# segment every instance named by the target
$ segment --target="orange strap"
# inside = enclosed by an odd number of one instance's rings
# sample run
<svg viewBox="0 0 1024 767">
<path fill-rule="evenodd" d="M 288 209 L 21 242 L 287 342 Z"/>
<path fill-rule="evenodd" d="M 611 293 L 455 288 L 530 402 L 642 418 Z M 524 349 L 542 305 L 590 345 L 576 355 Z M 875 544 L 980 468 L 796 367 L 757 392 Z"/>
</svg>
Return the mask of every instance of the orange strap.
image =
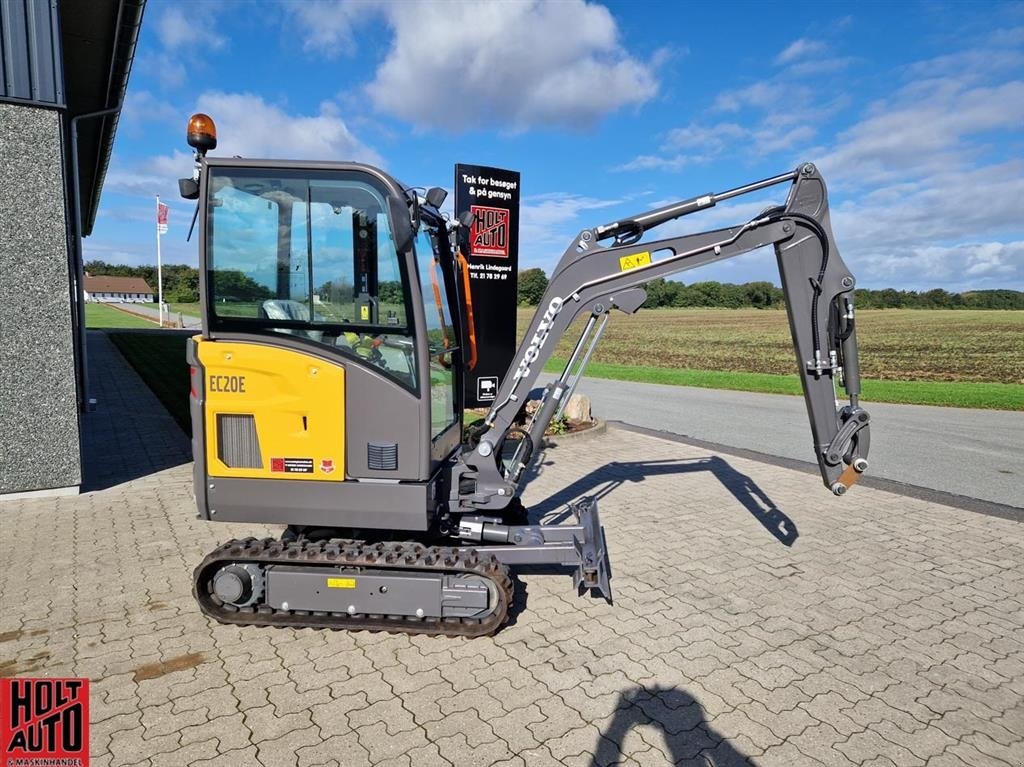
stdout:
<svg viewBox="0 0 1024 767">
<path fill-rule="evenodd" d="M 477 363 L 477 349 L 469 272 L 469 265 L 467 260 L 460 249 L 456 251 L 456 257 L 462 271 L 465 300 L 466 315 L 469 346 L 466 368 L 470 371 L 474 369 Z"/>
<path fill-rule="evenodd" d="M 437 260 L 431 260 L 431 277 L 435 302 L 441 329 L 442 331 L 444 348 L 448 349 L 450 346 L 448 331 L 444 318 L 442 304 L 442 300 L 437 273 Z M 444 358 L 444 353 L 438 354 L 438 362 L 447 367 Z"/>
</svg>

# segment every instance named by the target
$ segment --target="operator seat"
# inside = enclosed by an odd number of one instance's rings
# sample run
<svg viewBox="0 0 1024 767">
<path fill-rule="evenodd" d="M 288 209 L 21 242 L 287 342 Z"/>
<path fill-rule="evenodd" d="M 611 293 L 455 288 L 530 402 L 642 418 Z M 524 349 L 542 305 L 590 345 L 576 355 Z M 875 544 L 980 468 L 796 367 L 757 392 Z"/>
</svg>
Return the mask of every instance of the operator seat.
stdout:
<svg viewBox="0 0 1024 767">
<path fill-rule="evenodd" d="M 298 301 L 279 299 L 263 300 L 259 311 L 261 318 L 273 320 L 286 320 L 310 322 L 310 314 L 308 306 Z M 281 328 L 282 331 L 291 334 L 306 337 L 318 342 L 322 340 L 323 335 L 322 331 Z"/>
</svg>

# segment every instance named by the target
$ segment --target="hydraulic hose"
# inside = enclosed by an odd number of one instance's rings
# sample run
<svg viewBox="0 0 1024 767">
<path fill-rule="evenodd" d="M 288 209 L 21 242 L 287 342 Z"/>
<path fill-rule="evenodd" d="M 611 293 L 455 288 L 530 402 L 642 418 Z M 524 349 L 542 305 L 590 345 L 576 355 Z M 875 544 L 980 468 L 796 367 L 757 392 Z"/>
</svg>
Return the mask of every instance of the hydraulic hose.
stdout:
<svg viewBox="0 0 1024 767">
<path fill-rule="evenodd" d="M 812 302 L 812 339 L 815 352 L 821 352 L 820 335 L 820 330 L 818 318 L 818 308 L 819 298 L 822 291 L 821 284 L 825 276 L 830 252 L 826 233 L 817 220 L 810 216 L 799 212 L 784 212 L 779 218 L 790 218 L 802 221 L 814 232 L 822 248 L 822 259 L 817 279 L 812 284 L 814 291 Z"/>
</svg>

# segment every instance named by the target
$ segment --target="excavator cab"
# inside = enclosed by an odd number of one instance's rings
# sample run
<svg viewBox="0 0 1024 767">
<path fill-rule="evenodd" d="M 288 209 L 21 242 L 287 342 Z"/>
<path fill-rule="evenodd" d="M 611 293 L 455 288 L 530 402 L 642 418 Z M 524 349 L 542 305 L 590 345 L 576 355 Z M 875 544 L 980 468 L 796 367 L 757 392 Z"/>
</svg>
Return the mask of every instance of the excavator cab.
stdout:
<svg viewBox="0 0 1024 767">
<path fill-rule="evenodd" d="M 203 158 L 199 189 L 202 334 L 190 340 L 196 493 L 202 515 L 220 520 L 261 521 L 299 526 L 417 530 L 428 528 L 439 468 L 461 442 L 462 381 L 452 269 L 448 232 L 437 208 L 409 196 L 400 184 L 377 169 L 350 163 L 311 163 Z"/>
</svg>

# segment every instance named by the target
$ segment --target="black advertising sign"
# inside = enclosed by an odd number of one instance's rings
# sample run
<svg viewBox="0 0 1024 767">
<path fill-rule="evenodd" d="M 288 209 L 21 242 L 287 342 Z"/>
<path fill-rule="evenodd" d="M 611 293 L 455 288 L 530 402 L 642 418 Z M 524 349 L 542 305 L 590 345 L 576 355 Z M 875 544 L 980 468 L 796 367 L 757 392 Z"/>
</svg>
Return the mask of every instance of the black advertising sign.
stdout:
<svg viewBox="0 0 1024 767">
<path fill-rule="evenodd" d="M 465 376 L 465 402 L 468 407 L 489 407 L 493 402 L 502 379 L 515 354 L 520 193 L 520 176 L 518 172 L 482 166 L 458 164 L 455 169 L 455 212 L 457 216 L 467 211 L 473 213 L 473 221 L 461 247 L 469 265 L 472 305 L 477 347 L 477 363 Z"/>
</svg>

